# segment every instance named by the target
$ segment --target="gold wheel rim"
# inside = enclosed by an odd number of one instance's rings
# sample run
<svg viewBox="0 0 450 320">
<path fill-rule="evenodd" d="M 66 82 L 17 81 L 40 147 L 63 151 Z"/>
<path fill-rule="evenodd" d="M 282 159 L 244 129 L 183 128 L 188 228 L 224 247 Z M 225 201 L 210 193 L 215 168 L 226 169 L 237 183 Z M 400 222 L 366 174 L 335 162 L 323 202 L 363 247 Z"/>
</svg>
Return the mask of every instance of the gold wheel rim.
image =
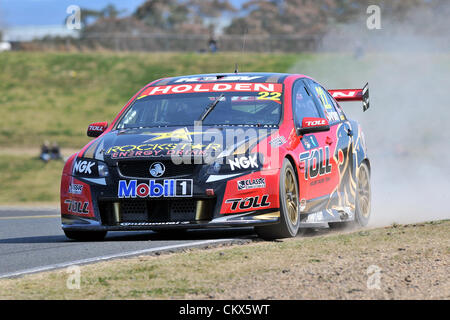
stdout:
<svg viewBox="0 0 450 320">
<path fill-rule="evenodd" d="M 296 225 L 298 220 L 298 192 L 295 177 L 293 172 L 291 169 L 287 169 L 285 177 L 285 195 L 284 195 L 287 212 L 288 217 L 291 224 Z"/>
<path fill-rule="evenodd" d="M 363 217 L 368 218 L 370 214 L 370 206 L 371 202 L 370 195 L 370 185 L 369 174 L 366 167 L 362 165 L 360 172 L 359 171 L 358 184 L 358 200 L 359 208 L 360 212 Z"/>
</svg>

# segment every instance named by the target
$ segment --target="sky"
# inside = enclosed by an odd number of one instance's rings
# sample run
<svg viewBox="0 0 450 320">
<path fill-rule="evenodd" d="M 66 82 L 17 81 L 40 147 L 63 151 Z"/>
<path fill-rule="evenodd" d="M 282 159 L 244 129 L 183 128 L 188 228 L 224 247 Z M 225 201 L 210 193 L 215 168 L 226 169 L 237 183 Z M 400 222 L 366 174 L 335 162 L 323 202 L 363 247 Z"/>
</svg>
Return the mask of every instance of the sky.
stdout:
<svg viewBox="0 0 450 320">
<path fill-rule="evenodd" d="M 66 12 L 67 7 L 71 5 L 77 5 L 83 8 L 96 9 L 96 10 L 104 8 L 107 4 L 113 4 L 119 9 L 125 9 L 127 14 L 131 14 L 145 0 L 56 0 L 0 0 L 0 24 L 7 26 L 46 25 L 62 25 L 68 15 Z M 232 0 L 230 1 L 235 7 L 239 8 L 241 3 L 245 0 Z"/>
</svg>

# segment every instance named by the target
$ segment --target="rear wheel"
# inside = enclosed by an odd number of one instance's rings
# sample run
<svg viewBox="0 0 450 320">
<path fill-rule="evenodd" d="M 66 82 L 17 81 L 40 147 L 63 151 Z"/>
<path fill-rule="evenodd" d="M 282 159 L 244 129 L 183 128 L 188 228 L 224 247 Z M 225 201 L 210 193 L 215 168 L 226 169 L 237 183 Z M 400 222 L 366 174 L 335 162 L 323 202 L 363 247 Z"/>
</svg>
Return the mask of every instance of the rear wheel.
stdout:
<svg viewBox="0 0 450 320">
<path fill-rule="evenodd" d="M 289 160 L 285 158 L 280 174 L 280 186 L 279 190 L 280 204 L 280 222 L 276 224 L 267 226 L 255 227 L 255 230 L 259 237 L 266 239 L 288 238 L 296 236 L 298 232 L 300 223 L 299 211 L 298 184 L 295 172 L 293 167 Z"/>
<path fill-rule="evenodd" d="M 64 230 L 65 235 L 69 238 L 74 240 L 83 241 L 99 241 L 104 239 L 107 233 L 107 231 L 74 231 Z"/>
<path fill-rule="evenodd" d="M 362 163 L 358 174 L 357 189 L 355 205 L 355 220 L 356 224 L 362 227 L 367 225 L 369 221 L 371 212 L 371 199 L 370 176 L 369 169 L 366 163 Z"/>
<path fill-rule="evenodd" d="M 330 228 L 339 230 L 344 229 L 351 229 L 359 227 L 363 227 L 367 225 L 370 217 L 371 201 L 370 174 L 369 169 L 366 163 L 362 163 L 359 169 L 357 180 L 357 185 L 355 203 L 355 218 L 353 221 L 345 222 L 341 222 L 329 223 Z"/>
</svg>

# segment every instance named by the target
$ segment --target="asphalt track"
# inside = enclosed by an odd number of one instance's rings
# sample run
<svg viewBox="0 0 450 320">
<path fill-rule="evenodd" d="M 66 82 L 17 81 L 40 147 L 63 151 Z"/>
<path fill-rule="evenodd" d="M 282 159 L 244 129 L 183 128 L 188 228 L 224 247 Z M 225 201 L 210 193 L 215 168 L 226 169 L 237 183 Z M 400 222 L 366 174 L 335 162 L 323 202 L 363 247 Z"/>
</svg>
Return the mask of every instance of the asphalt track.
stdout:
<svg viewBox="0 0 450 320">
<path fill-rule="evenodd" d="M 203 247 L 234 242 L 239 243 L 251 241 L 255 236 L 252 228 L 240 229 L 198 230 L 168 236 L 150 231 L 140 232 L 110 232 L 103 242 L 77 242 L 66 238 L 60 227 L 60 219 L 59 212 L 54 209 L 22 209 L 0 208 L 0 278 L 21 276 L 26 274 L 111 259 L 168 251 L 174 251 L 194 247 Z"/>
</svg>

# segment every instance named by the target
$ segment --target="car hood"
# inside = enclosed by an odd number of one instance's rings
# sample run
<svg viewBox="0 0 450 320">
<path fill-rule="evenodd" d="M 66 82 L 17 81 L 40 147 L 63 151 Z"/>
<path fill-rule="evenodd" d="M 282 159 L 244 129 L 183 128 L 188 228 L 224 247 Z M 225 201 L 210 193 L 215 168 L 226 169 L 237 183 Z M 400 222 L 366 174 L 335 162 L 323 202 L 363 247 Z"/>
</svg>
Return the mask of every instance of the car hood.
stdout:
<svg viewBox="0 0 450 320">
<path fill-rule="evenodd" d="M 136 128 L 117 130 L 113 130 L 105 134 L 96 140 L 86 148 L 83 154 L 79 154 L 79 157 L 95 158 L 107 162 L 113 162 L 117 160 L 130 159 L 157 158 L 167 158 L 177 156 L 208 157 L 209 159 L 229 155 L 239 150 L 239 154 L 248 152 L 258 143 L 275 132 L 278 128 L 270 127 L 240 127 L 236 126 L 218 127 L 204 126 L 200 129 L 193 127 Z"/>
</svg>

